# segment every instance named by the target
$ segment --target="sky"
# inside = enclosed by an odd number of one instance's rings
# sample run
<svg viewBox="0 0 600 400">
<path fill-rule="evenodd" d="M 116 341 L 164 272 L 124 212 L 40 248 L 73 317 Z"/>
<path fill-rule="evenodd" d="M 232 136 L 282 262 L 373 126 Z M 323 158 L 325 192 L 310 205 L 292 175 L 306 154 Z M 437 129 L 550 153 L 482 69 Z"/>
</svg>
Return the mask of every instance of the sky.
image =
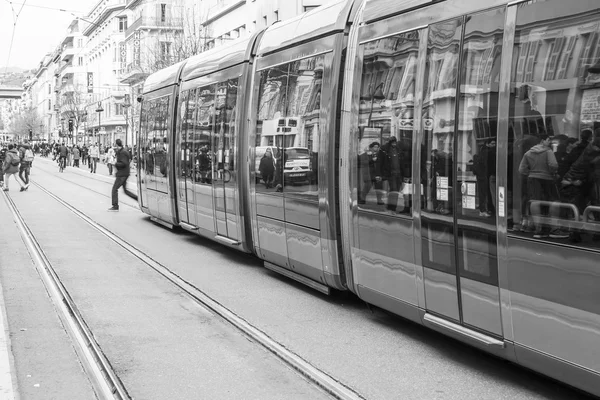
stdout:
<svg viewBox="0 0 600 400">
<path fill-rule="evenodd" d="M 18 67 L 24 69 L 35 69 L 46 54 L 55 50 L 59 44 L 66 35 L 68 26 L 76 16 L 84 17 L 100 0 L 0 0 L 0 73 L 4 72 L 6 67 Z M 11 41 L 14 29 L 14 37 L 11 50 Z"/>
</svg>

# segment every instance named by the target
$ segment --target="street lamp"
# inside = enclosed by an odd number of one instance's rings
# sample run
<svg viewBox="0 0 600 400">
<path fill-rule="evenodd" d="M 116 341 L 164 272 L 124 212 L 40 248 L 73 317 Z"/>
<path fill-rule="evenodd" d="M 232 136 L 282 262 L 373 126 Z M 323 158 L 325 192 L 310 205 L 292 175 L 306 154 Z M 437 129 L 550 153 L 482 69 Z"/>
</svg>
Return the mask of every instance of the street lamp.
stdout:
<svg viewBox="0 0 600 400">
<path fill-rule="evenodd" d="M 374 101 L 375 99 L 379 100 L 383 100 L 387 98 L 386 97 L 382 90 L 382 88 L 384 84 L 384 82 L 382 82 L 378 85 L 377 85 L 371 94 L 371 99 L 370 110 L 368 118 L 367 126 L 370 127 L 371 123 L 373 109 Z"/>
<path fill-rule="evenodd" d="M 97 109 L 95 110 L 98 114 L 99 119 L 98 134 L 98 135 L 100 134 L 101 120 L 101 114 L 104 110 L 102 107 L 101 100 L 100 102 L 99 100 Z"/>
</svg>

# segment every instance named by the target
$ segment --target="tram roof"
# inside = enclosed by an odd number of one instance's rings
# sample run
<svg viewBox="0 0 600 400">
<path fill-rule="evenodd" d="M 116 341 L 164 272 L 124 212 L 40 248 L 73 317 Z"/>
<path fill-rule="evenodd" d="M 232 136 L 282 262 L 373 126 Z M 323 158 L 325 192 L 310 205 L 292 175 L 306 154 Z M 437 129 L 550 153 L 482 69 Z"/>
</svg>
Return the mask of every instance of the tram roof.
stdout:
<svg viewBox="0 0 600 400">
<path fill-rule="evenodd" d="M 362 16 L 363 21 L 367 22 L 380 19 L 421 7 L 427 4 L 445 0 L 367 0 Z"/>
<path fill-rule="evenodd" d="M 232 42 L 198 54 L 188 59 L 182 73 L 182 81 L 186 81 L 248 61 L 250 57 L 250 53 L 248 47 L 255 41 L 256 35 L 233 41 Z"/>
<path fill-rule="evenodd" d="M 147 93 L 178 83 L 180 69 L 185 62 L 183 61 L 165 68 L 154 73 L 149 76 L 144 83 L 143 90 L 144 93 Z"/>
<path fill-rule="evenodd" d="M 258 53 L 264 55 L 292 45 L 310 40 L 314 38 L 327 35 L 344 29 L 348 19 L 350 7 L 354 1 L 352 0 L 335 0 L 322 6 L 293 18 L 271 25 L 265 32 L 260 41 Z"/>
</svg>

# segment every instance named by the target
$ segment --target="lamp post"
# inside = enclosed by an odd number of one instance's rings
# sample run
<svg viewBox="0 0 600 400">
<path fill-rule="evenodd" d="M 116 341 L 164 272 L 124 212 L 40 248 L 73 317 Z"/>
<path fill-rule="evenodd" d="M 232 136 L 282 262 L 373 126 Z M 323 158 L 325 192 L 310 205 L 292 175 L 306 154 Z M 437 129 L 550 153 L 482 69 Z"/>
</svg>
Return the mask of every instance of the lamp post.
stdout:
<svg viewBox="0 0 600 400">
<path fill-rule="evenodd" d="M 370 110 L 368 118 L 367 126 L 369 127 L 371 126 L 371 122 L 373 109 L 374 101 L 375 99 L 380 100 L 382 100 L 386 98 L 385 94 L 383 93 L 382 88 L 384 84 L 384 82 L 382 82 L 376 86 L 371 95 L 371 99 Z"/>
<path fill-rule="evenodd" d="M 104 110 L 102 106 L 101 101 L 100 102 L 99 100 L 97 109 L 95 110 L 98 114 L 99 122 L 98 131 L 98 135 L 100 134 L 101 120 L 101 114 Z"/>
</svg>

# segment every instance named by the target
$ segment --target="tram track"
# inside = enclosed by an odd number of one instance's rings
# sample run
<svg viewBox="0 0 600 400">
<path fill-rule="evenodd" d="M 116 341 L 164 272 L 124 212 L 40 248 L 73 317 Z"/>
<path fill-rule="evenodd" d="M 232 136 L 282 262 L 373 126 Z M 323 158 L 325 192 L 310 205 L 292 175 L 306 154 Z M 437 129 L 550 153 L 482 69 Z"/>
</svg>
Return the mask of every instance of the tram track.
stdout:
<svg viewBox="0 0 600 400">
<path fill-rule="evenodd" d="M 52 176 L 63 181 L 74 185 L 92 192 L 101 195 L 110 199 L 111 195 L 104 192 L 99 191 L 73 181 L 66 178 L 60 175 L 57 175 L 50 172 L 42 169 L 38 169 L 44 173 Z M 121 203 L 134 209 L 139 210 L 139 207 L 126 203 Z M 100 180 L 96 180 L 99 182 L 105 183 L 110 186 L 111 183 Z"/>
<path fill-rule="evenodd" d="M 334 398 L 342 400 L 353 400 L 364 399 L 364 397 L 332 376 L 312 365 L 306 360 L 269 336 L 266 332 L 259 329 L 174 272 L 105 227 L 93 220 L 81 211 L 36 182 L 31 182 L 39 189 L 89 225 L 165 278 L 202 307 L 209 310 L 257 344 L 267 350 L 285 364 L 297 372 L 310 382 L 326 392 Z M 63 178 L 59 178 L 79 186 L 83 186 Z M 93 192 L 100 194 L 92 189 L 87 188 Z"/>
<path fill-rule="evenodd" d="M 75 345 L 74 347 L 85 370 L 98 396 L 103 399 L 125 400 L 131 398 L 95 339 L 92 332 L 86 323 L 66 288 L 65 288 L 45 253 L 26 223 L 11 197 L 4 192 L 4 198 L 36 268 L 58 312 L 59 317 L 72 340 Z"/>
</svg>

